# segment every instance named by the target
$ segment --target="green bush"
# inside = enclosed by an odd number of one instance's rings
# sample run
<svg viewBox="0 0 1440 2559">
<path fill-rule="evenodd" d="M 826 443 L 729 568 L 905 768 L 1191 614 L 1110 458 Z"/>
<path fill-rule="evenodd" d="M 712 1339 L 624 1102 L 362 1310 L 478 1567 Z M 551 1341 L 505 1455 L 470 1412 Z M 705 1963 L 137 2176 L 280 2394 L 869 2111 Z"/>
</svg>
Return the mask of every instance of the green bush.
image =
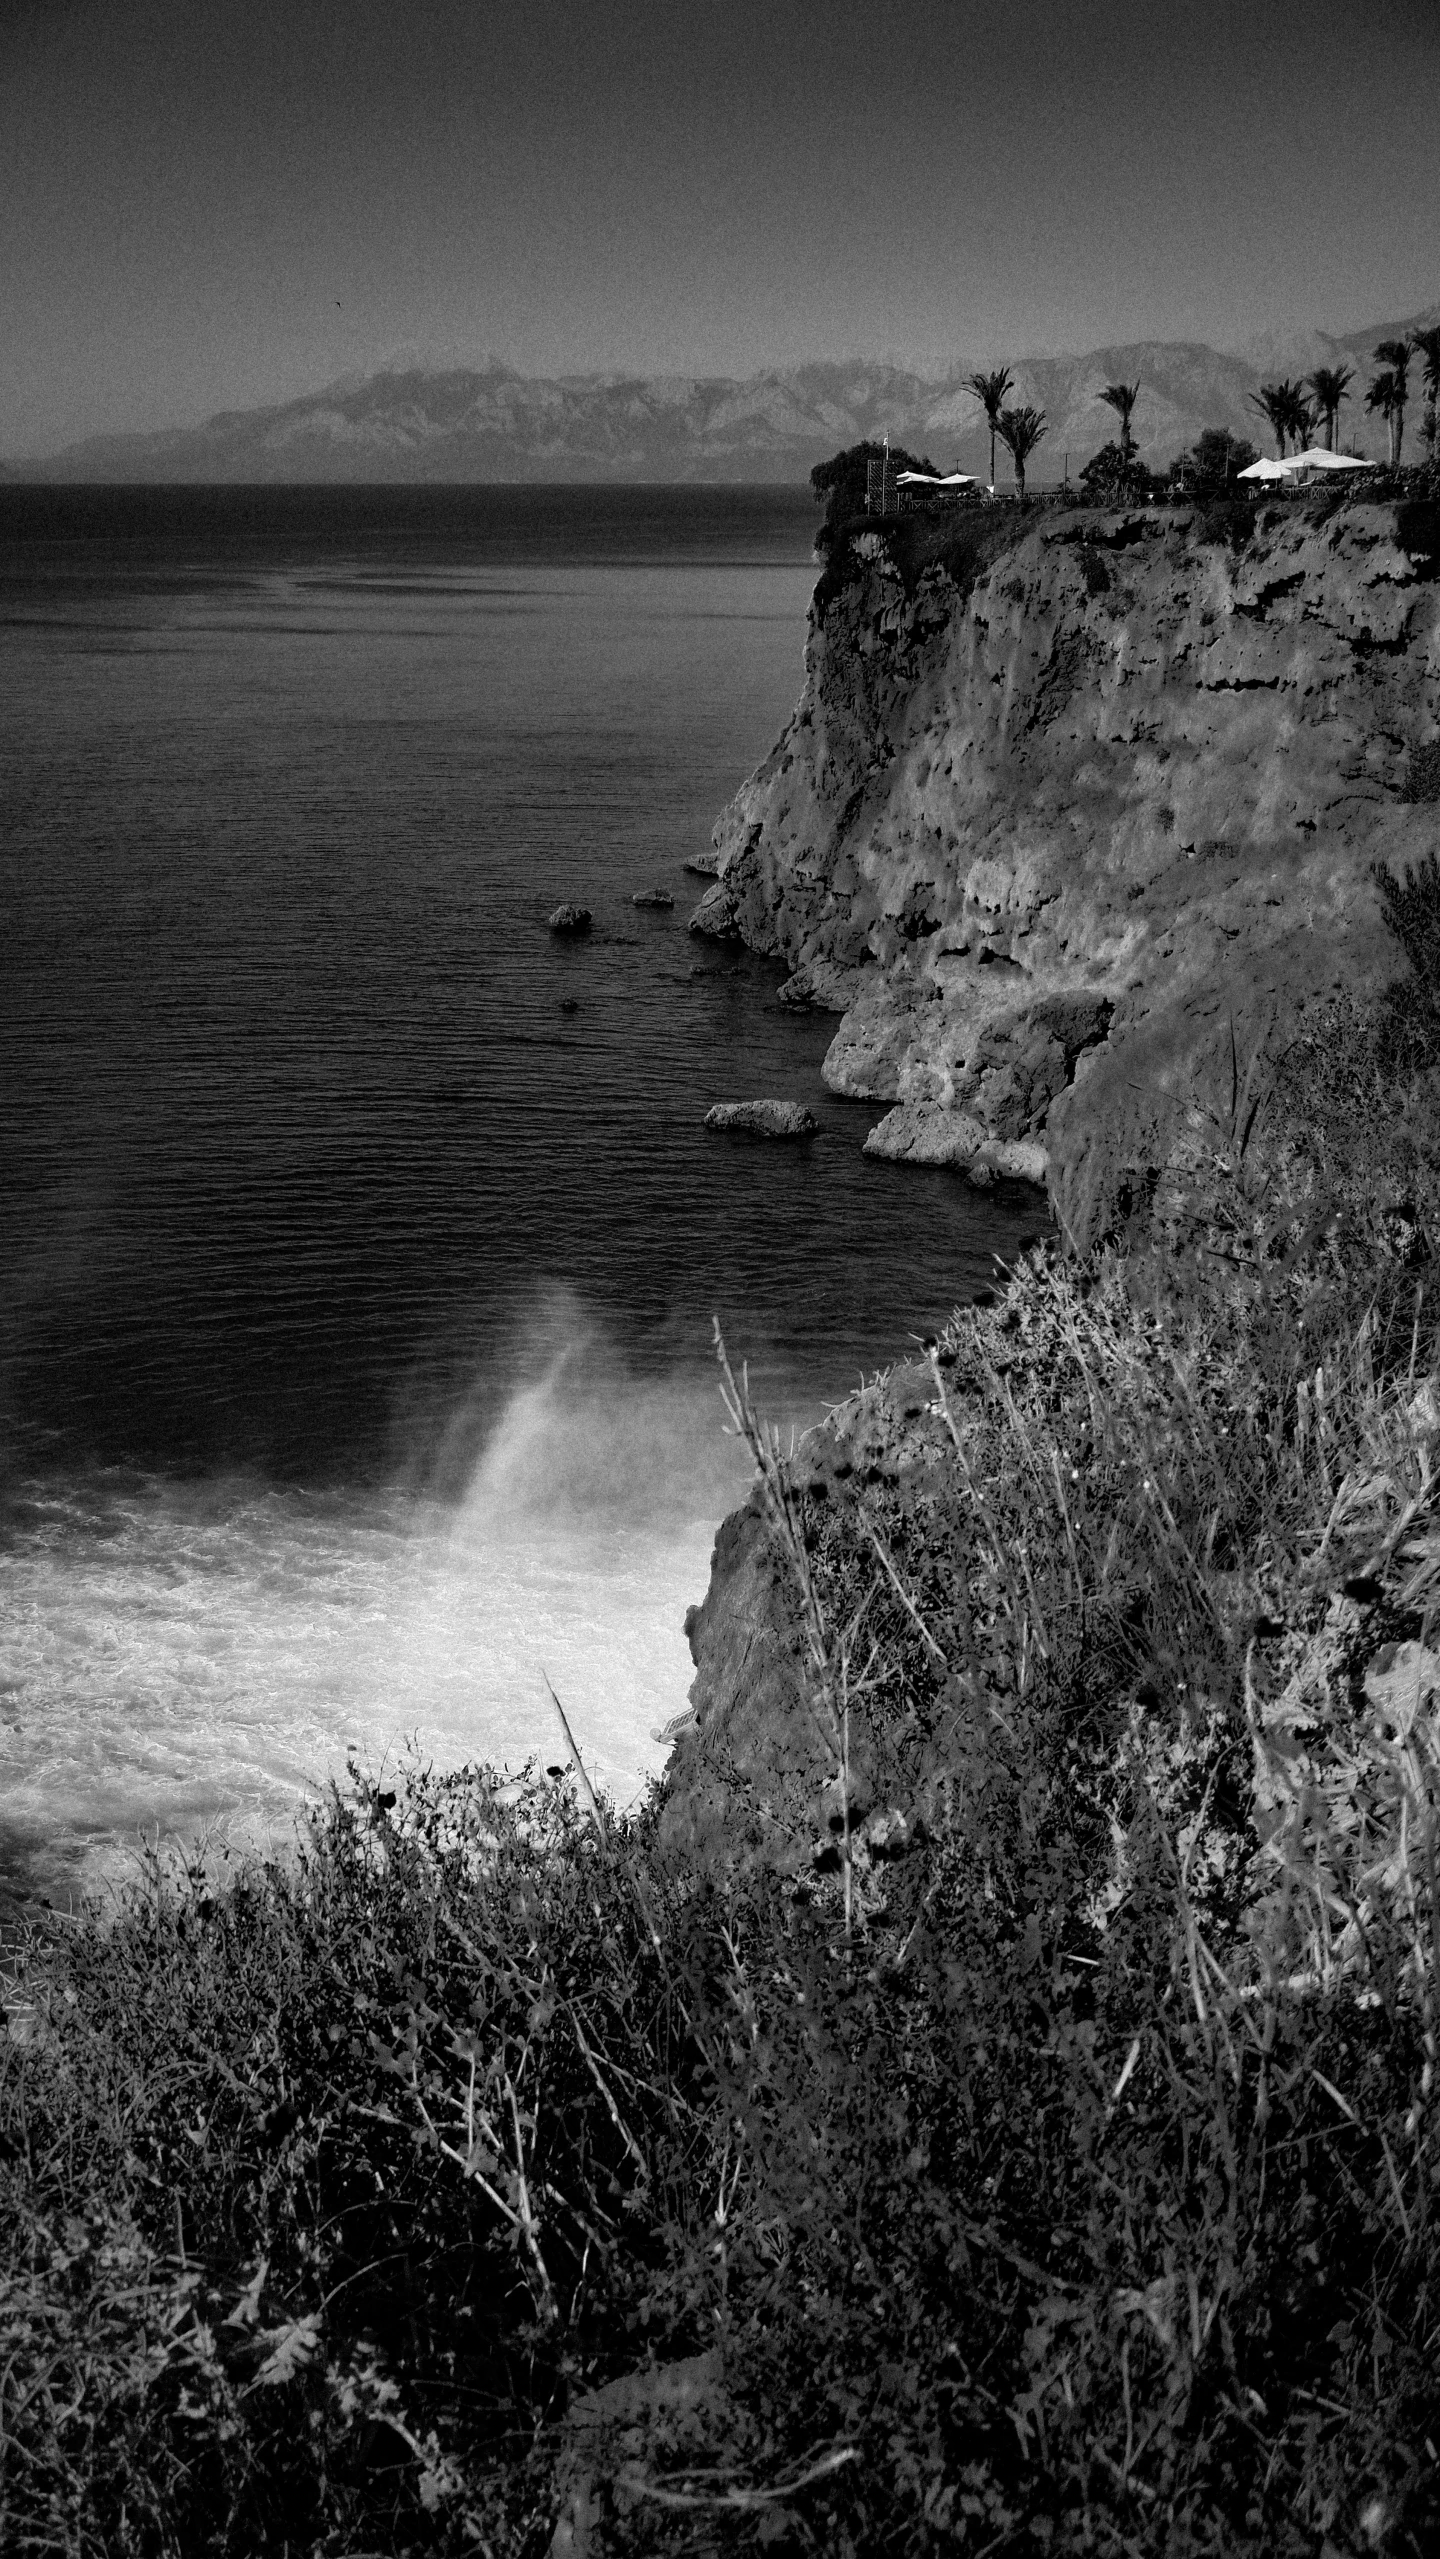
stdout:
<svg viewBox="0 0 1440 2559">
<path fill-rule="evenodd" d="M 883 459 L 888 449 L 881 439 L 867 438 L 843 450 L 811 469 L 810 485 L 817 502 L 823 502 L 826 511 L 816 540 L 817 549 L 827 548 L 836 527 L 865 515 L 869 463 Z M 894 471 L 913 470 L 935 475 L 935 465 L 926 457 L 917 458 L 900 445 L 888 446 L 889 460 Z"/>
<path fill-rule="evenodd" d="M 1112 441 L 1103 447 L 1083 467 L 1079 475 L 1079 489 L 1085 503 L 1109 506 L 1149 503 L 1168 493 L 1168 481 L 1154 474 L 1133 454 L 1123 454 L 1120 445 Z"/>
<path fill-rule="evenodd" d="M 1195 535 L 1200 542 L 1230 549 L 1237 554 L 1249 545 L 1255 530 L 1254 502 L 1245 497 L 1217 496 L 1201 493 L 1195 520 Z"/>
<path fill-rule="evenodd" d="M 1170 469 L 1170 480 L 1176 495 L 1210 502 L 1233 493 L 1236 476 L 1259 458 L 1257 450 L 1249 440 L 1235 437 L 1226 429 L 1206 428 L 1192 449 L 1176 458 Z"/>
</svg>

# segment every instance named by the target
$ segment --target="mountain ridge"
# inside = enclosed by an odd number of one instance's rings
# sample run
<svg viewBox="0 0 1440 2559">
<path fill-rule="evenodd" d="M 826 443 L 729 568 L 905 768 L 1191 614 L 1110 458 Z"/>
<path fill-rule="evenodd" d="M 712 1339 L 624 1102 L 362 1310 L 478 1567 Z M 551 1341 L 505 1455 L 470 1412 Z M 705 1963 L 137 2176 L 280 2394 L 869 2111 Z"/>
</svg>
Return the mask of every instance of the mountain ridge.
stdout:
<svg viewBox="0 0 1440 2559">
<path fill-rule="evenodd" d="M 836 446 L 885 434 L 944 463 L 988 473 L 988 434 L 968 383 L 969 361 L 938 378 L 885 361 L 856 358 L 766 369 L 750 376 L 617 372 L 532 378 L 491 357 L 482 366 L 384 367 L 282 403 L 221 411 L 196 426 L 90 437 L 48 456 L 8 458 L 11 480 L 156 482 L 793 481 Z M 1107 381 L 1140 378 L 1134 426 L 1138 450 L 1152 465 L 1167 462 L 1210 425 L 1261 440 L 1263 427 L 1249 399 L 1266 373 L 1350 362 L 1363 388 L 1363 369 L 1380 337 L 1440 321 L 1438 304 L 1406 321 L 1336 336 L 1319 331 L 1275 332 L 1230 353 L 1194 340 L 1121 342 L 1074 355 L 1034 355 L 1014 360 L 1015 397 L 1045 410 L 1050 428 L 1031 481 L 1058 480 L 1106 442 L 1115 422 L 1097 397 Z M 1361 399 L 1353 391 L 1341 431 L 1380 452 L 1382 438 L 1366 431 Z"/>
</svg>

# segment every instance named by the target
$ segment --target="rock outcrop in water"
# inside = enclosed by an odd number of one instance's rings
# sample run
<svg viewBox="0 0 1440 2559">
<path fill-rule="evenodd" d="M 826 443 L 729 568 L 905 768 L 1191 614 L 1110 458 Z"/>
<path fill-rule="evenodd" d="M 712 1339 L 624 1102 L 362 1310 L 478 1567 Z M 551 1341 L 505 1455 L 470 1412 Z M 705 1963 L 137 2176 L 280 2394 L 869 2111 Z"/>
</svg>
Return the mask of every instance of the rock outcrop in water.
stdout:
<svg viewBox="0 0 1440 2559">
<path fill-rule="evenodd" d="M 891 1105 L 867 1145 L 896 1159 L 1048 1180 L 1061 1221 L 1080 1240 L 1101 1230 L 1155 1161 L 1218 1049 L 1281 1040 L 1303 1009 L 1345 988 L 1363 995 L 1395 973 L 1370 866 L 1411 862 L 1439 840 L 1430 748 L 1440 726 L 1440 508 L 1327 502 L 1206 518 L 1189 510 L 1038 512 L 978 567 L 959 549 L 908 582 L 882 543 L 866 536 L 826 573 L 812 607 L 803 696 L 779 743 L 716 825 L 717 878 L 692 919 L 697 933 L 735 937 L 790 964 L 784 998 L 843 1012 L 823 1069 L 833 1090 Z"/>
<path fill-rule="evenodd" d="M 714 1104 L 705 1114 L 704 1127 L 717 1131 L 734 1131 L 774 1139 L 804 1139 L 817 1133 L 818 1123 L 806 1107 L 794 1102 L 771 1099 Z"/>
</svg>

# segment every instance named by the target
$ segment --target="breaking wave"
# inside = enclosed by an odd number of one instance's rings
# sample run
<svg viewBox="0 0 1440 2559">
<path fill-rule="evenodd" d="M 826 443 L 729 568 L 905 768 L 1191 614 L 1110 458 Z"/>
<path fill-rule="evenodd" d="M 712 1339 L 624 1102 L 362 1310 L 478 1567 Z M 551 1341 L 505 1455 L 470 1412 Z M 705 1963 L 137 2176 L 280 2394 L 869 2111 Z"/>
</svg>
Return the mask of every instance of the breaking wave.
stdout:
<svg viewBox="0 0 1440 2559">
<path fill-rule="evenodd" d="M 401 1480 L 371 1491 L 309 1493 L 237 1475 L 197 1481 L 103 1474 L 66 1486 L 33 1485 L 15 1513 L 0 1565 L 6 1607 L 0 1638 L 0 1705 L 9 1775 L 0 1831 L 0 1870 L 12 1887 L 86 1890 L 118 1870 L 143 1832 L 182 1839 L 203 1832 L 263 1845 L 288 1839 L 298 1807 L 354 1754 L 378 1767 L 412 1745 L 437 1766 L 549 1756 L 558 1741 L 542 1668 L 562 1697 L 593 1775 L 621 1801 L 633 1798 L 665 1755 L 652 1735 L 684 1705 L 691 1672 L 683 1613 L 705 1590 L 715 1523 L 746 1486 L 744 1454 L 725 1435 L 714 1385 L 696 1377 L 634 1379 L 595 1333 L 553 1304 L 519 1352 L 523 1374 L 482 1436 L 475 1416 L 495 1403 L 478 1385 L 432 1451 L 415 1453 Z"/>
</svg>

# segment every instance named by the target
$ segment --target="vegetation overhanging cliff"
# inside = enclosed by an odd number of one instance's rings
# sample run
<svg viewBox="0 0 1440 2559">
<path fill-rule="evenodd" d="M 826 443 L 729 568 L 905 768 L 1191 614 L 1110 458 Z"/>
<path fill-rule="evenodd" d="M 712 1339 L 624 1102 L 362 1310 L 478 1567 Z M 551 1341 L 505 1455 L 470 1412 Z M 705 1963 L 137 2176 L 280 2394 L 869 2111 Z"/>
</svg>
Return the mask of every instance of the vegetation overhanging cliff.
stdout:
<svg viewBox="0 0 1440 2559">
<path fill-rule="evenodd" d="M 802 700 L 781 739 L 716 827 L 717 881 L 693 918 L 697 931 L 735 934 L 790 964 L 786 997 L 844 1011 L 824 1067 L 834 1089 L 891 1105 L 868 1144 L 878 1154 L 1048 1180 L 1060 1221 L 1077 1242 L 1092 1240 L 1163 1159 L 1187 1095 L 1237 1039 L 1282 1050 L 1310 1009 L 1341 991 L 1373 995 L 1390 965 L 1369 871 L 1376 860 L 1403 867 L 1433 840 L 1440 629 L 1440 509 L 1432 502 L 1357 504 L 1328 492 L 1306 505 L 983 511 L 917 552 L 910 523 L 864 529 L 833 550 L 812 610 Z"/>
</svg>

